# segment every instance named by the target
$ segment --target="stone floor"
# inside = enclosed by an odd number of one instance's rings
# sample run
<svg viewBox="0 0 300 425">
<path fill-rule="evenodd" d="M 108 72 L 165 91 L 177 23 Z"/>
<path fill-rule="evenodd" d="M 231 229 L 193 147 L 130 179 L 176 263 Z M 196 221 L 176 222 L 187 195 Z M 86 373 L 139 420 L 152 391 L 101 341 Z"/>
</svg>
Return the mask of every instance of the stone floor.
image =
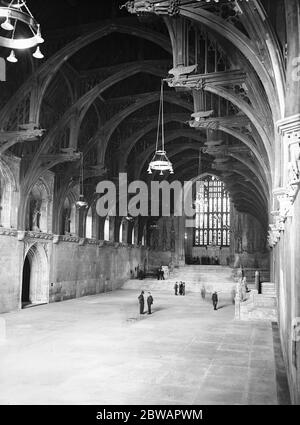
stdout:
<svg viewBox="0 0 300 425">
<path fill-rule="evenodd" d="M 115 292 L 30 308 L 18 312 L 1 315 L 6 321 L 7 340 L 0 344 L 0 404 L 134 404 L 195 404 L 199 405 L 220 404 L 280 404 L 278 397 L 272 327 L 272 323 L 240 322 L 234 320 L 234 309 L 230 300 L 220 299 L 218 311 L 214 311 L 209 300 L 203 301 L 199 294 L 189 293 L 184 297 L 160 292 L 154 292 L 153 315 L 138 315 L 137 291 L 121 290 Z"/>
</svg>

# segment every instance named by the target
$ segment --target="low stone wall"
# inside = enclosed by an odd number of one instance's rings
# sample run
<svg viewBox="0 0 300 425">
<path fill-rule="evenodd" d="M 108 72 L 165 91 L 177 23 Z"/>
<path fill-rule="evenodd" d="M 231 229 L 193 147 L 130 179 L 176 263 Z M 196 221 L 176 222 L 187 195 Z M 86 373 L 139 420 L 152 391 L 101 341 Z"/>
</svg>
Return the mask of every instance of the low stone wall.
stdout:
<svg viewBox="0 0 300 425">
<path fill-rule="evenodd" d="M 55 302 L 114 290 L 120 287 L 132 274 L 139 264 L 140 268 L 148 257 L 148 252 L 146 248 L 138 246 L 119 243 L 114 243 L 81 238 L 60 236 L 35 232 L 27 232 L 1 228 L 0 233 L 0 314 L 21 308 L 22 280 L 24 260 L 28 252 L 32 249 L 32 256 L 36 252 L 37 259 L 34 264 L 35 283 L 42 282 L 36 290 L 37 295 L 42 293 L 44 302 Z"/>
<path fill-rule="evenodd" d="M 50 288 L 50 302 L 63 300 L 110 291 L 117 289 L 128 279 L 137 266 L 143 264 L 147 254 L 146 249 L 132 246 L 126 246 L 117 243 L 115 244 L 106 243 L 101 246 L 88 244 L 83 246 L 69 242 L 57 244 L 53 249 L 52 272 L 50 276 L 51 281 Z"/>
</svg>

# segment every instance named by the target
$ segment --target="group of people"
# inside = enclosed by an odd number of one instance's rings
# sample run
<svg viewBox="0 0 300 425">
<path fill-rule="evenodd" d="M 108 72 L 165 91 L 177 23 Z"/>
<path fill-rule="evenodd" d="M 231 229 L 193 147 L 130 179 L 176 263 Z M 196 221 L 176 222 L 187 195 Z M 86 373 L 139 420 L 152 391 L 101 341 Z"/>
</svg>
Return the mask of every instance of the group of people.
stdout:
<svg viewBox="0 0 300 425">
<path fill-rule="evenodd" d="M 161 266 L 157 271 L 157 280 L 165 280 L 163 267 Z"/>
<path fill-rule="evenodd" d="M 180 281 L 180 283 L 176 282 L 174 286 L 175 295 L 177 296 L 179 292 L 179 295 L 185 295 L 185 282 Z"/>
<path fill-rule="evenodd" d="M 144 310 L 145 299 L 144 298 L 144 291 L 141 291 L 141 293 L 138 297 L 140 310 L 140 314 L 144 314 L 145 313 Z M 147 298 L 148 314 L 152 314 L 151 309 L 151 307 L 153 303 L 153 298 L 150 291 L 149 290 Z"/>
<path fill-rule="evenodd" d="M 174 286 L 175 294 L 176 295 L 185 295 L 185 282 L 180 281 L 180 283 L 176 282 Z M 139 310 L 140 314 L 145 314 L 144 309 L 145 302 L 144 291 L 142 290 L 140 295 L 138 296 L 139 304 Z M 147 298 L 148 314 L 152 314 L 151 308 L 153 303 L 153 298 L 150 291 L 149 290 Z M 218 299 L 218 295 L 216 291 L 214 291 L 212 295 L 212 301 L 214 310 L 217 310 Z M 201 295 L 204 300 L 205 298 L 206 291 L 204 286 L 201 291 Z"/>
<path fill-rule="evenodd" d="M 207 255 L 206 256 L 196 257 L 190 257 L 186 258 L 186 260 L 187 264 L 196 265 L 220 265 L 220 260 L 218 256 L 214 256 L 210 257 Z"/>
</svg>

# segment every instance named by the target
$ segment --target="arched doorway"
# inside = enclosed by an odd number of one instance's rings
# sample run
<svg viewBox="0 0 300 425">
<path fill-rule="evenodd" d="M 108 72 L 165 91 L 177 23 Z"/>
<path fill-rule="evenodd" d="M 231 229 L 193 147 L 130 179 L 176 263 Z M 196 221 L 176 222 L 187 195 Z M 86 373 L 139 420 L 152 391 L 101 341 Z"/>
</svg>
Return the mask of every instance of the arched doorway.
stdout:
<svg viewBox="0 0 300 425">
<path fill-rule="evenodd" d="M 46 253 L 42 246 L 34 244 L 29 249 L 24 260 L 23 269 L 22 280 L 21 303 L 22 308 L 24 308 L 31 305 L 44 304 L 49 302 L 49 290 L 48 267 L 48 261 Z"/>
<path fill-rule="evenodd" d="M 22 286 L 22 295 L 21 297 L 22 307 L 23 309 L 26 305 L 30 304 L 30 273 L 31 271 L 30 262 L 27 256 L 26 256 L 23 267 Z"/>
</svg>

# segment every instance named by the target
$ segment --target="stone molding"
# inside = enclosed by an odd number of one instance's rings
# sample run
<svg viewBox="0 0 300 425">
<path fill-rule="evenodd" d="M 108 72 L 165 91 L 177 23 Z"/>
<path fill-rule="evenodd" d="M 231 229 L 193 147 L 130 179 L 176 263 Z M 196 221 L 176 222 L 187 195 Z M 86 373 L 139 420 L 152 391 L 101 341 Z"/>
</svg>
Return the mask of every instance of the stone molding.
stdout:
<svg viewBox="0 0 300 425">
<path fill-rule="evenodd" d="M 0 235 L 11 236 L 15 236 L 13 237 L 17 236 L 17 230 L 13 229 L 11 229 L 0 227 Z"/>
<path fill-rule="evenodd" d="M 277 120 L 276 126 L 279 133 L 284 136 L 285 134 L 300 131 L 300 114 L 296 114 L 296 115 L 291 116 L 278 121 Z"/>
<path fill-rule="evenodd" d="M 25 233 L 25 237 L 28 238 L 35 239 L 52 240 L 53 240 L 53 234 L 40 232 L 32 231 L 26 231 Z"/>
<path fill-rule="evenodd" d="M 86 245 L 92 245 L 100 247 L 106 246 L 116 248 L 143 248 L 147 249 L 147 247 L 141 245 L 133 244 L 135 245 L 124 242 L 117 242 L 111 241 L 99 240 L 92 238 L 84 238 L 76 236 L 66 235 L 58 235 L 50 233 L 46 233 L 33 231 L 27 231 L 23 230 L 11 229 L 0 227 L 0 235 L 10 236 L 17 237 L 18 241 L 37 240 L 35 239 L 46 241 L 52 241 L 53 244 L 58 244 L 61 242 L 77 243 L 81 246 Z"/>
<path fill-rule="evenodd" d="M 166 15 L 173 16 L 179 14 L 179 10 L 180 0 L 163 0 L 159 3 L 153 3 L 148 0 L 130 0 L 125 3 L 123 7 L 126 7 L 129 13 L 140 15 L 146 13 L 153 13 L 159 15 Z"/>
</svg>

